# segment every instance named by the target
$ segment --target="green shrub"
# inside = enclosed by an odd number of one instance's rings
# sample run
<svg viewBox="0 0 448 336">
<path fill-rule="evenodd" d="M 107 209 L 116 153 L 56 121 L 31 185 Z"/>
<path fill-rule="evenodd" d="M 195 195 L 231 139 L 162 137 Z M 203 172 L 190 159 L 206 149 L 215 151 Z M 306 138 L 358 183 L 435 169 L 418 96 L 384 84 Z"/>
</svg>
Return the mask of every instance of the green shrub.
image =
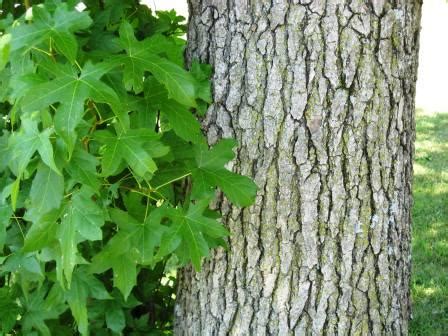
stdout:
<svg viewBox="0 0 448 336">
<path fill-rule="evenodd" d="M 211 98 L 209 85 L 210 67 L 194 62 L 189 71 L 184 69 L 183 52 L 185 48 L 183 19 L 173 11 L 154 14 L 147 8 L 131 0 L 84 1 L 85 9 L 75 8 L 78 2 L 52 0 L 22 4 L 5 0 L 1 3 L 0 40 L 0 99 L 1 103 L 0 162 L 0 332 L 27 335 L 119 334 L 134 335 L 170 334 L 175 286 L 175 269 L 190 262 L 199 271 L 202 257 L 207 256 L 211 248 L 225 245 L 227 231 L 219 221 L 219 214 L 209 208 L 218 187 L 235 205 L 246 206 L 253 201 L 256 189 L 252 180 L 226 170 L 224 165 L 234 158 L 235 141 L 226 138 L 210 149 L 203 135 L 197 118 L 203 115 Z"/>
</svg>

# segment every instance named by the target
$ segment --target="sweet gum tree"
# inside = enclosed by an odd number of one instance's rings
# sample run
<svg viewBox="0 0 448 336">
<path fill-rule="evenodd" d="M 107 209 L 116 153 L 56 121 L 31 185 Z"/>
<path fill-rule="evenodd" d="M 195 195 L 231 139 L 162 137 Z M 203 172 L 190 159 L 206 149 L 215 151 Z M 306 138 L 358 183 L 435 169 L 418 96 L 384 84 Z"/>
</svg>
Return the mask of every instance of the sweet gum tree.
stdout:
<svg viewBox="0 0 448 336">
<path fill-rule="evenodd" d="M 190 16 L 187 56 L 213 65 L 213 100 L 203 124 L 211 145 L 223 137 L 236 137 L 240 145 L 234 165 L 235 170 L 253 177 L 259 187 L 255 204 L 247 209 L 236 208 L 224 201 L 219 205 L 230 231 L 229 249 L 217 251 L 198 274 L 189 267 L 181 274 L 177 299 L 175 331 L 180 335 L 407 335 L 410 312 L 409 298 L 411 189 L 414 130 L 414 103 L 421 7 L 421 0 L 200 0 L 189 0 Z"/>
</svg>

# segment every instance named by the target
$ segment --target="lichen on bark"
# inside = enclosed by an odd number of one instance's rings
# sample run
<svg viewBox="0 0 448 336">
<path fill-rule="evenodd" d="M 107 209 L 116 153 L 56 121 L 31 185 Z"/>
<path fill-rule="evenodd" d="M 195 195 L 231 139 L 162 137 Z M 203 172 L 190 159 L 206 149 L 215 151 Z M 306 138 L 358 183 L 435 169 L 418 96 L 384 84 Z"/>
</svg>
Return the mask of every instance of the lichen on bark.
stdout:
<svg viewBox="0 0 448 336">
<path fill-rule="evenodd" d="M 213 102 L 203 124 L 211 144 L 223 137 L 236 137 L 240 145 L 232 169 L 254 178 L 259 188 L 255 204 L 245 210 L 232 206 L 224 199 L 218 205 L 231 232 L 228 251 L 218 250 L 203 265 L 203 271 L 197 274 L 189 268 L 180 273 L 176 312 L 175 333 L 182 335 L 407 335 L 410 310 L 409 297 L 412 158 L 414 134 L 414 102 L 421 4 L 419 0 L 325 0 L 189 0 L 190 13 L 187 58 L 211 63 L 214 68 L 213 83 Z"/>
</svg>

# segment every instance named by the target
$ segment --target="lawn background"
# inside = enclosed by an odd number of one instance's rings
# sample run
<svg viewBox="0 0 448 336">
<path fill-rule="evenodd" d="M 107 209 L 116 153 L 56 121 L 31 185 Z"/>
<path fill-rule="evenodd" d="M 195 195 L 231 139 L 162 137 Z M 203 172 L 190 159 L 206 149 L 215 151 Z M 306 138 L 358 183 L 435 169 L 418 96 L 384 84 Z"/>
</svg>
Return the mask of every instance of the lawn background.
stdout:
<svg viewBox="0 0 448 336">
<path fill-rule="evenodd" d="M 426 335 L 437 336 L 448 335 L 448 113 L 430 113 L 417 110 L 416 127 L 417 133 L 414 169 L 413 239 L 413 250 L 412 289 L 413 313 L 410 334 L 422 336 Z"/>
</svg>

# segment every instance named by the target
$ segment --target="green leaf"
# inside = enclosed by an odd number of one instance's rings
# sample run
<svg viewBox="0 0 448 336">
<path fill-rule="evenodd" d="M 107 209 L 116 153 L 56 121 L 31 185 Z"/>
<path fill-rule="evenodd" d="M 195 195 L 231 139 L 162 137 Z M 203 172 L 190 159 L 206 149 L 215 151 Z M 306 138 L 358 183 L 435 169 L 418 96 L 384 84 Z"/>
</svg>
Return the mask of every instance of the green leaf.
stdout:
<svg viewBox="0 0 448 336">
<path fill-rule="evenodd" d="M 58 232 L 58 239 L 60 243 L 61 251 L 60 260 L 60 264 L 61 273 L 65 276 L 68 286 L 70 286 L 73 270 L 78 261 L 77 254 L 78 253 L 77 246 L 78 241 L 76 229 L 75 225 L 75 221 L 73 219 L 73 214 L 70 210 L 66 213 L 65 213 L 60 225 Z M 65 284 L 62 279 L 60 279 L 61 285 L 65 289 Z"/>
<path fill-rule="evenodd" d="M 5 245 L 6 235 L 6 229 L 7 229 L 9 225 L 10 219 L 13 213 L 13 211 L 10 205 L 5 203 L 4 203 L 0 199 L 0 254 L 3 249 L 4 243 Z"/>
<path fill-rule="evenodd" d="M 161 114 L 167 118 L 171 127 L 178 136 L 187 141 L 190 141 L 194 143 L 199 143 L 204 141 L 200 125 L 198 121 L 188 107 L 168 98 L 168 93 L 165 87 L 161 84 L 153 77 L 149 77 L 145 82 L 144 100 L 146 105 L 146 109 L 156 110 L 161 112 Z"/>
<path fill-rule="evenodd" d="M 87 273 L 86 267 L 80 267 L 73 273 L 73 277 L 70 289 L 65 292 L 65 296 L 78 326 L 78 331 L 83 335 L 88 335 L 88 314 L 87 301 L 90 296 L 102 300 L 108 300 L 112 298 L 105 289 L 103 284 L 91 274 Z"/>
<path fill-rule="evenodd" d="M 98 159 L 84 150 L 78 147 L 76 147 L 72 157 L 69 163 L 65 168 L 67 171 L 75 181 L 87 186 L 91 187 L 93 191 L 97 192 L 100 188 L 100 183 L 97 172 L 96 168 L 99 164 Z"/>
<path fill-rule="evenodd" d="M 96 203 L 92 198 L 92 194 L 84 188 L 81 191 L 73 195 L 69 211 L 75 222 L 76 229 L 83 238 L 89 240 L 93 241 L 102 239 L 102 232 L 101 227 L 103 226 L 105 219 L 105 213 Z"/>
<path fill-rule="evenodd" d="M 160 244 L 161 236 L 166 229 L 167 228 L 159 224 L 161 222 L 152 219 L 159 213 L 156 210 L 151 212 L 151 216 L 142 223 L 135 219 L 125 212 L 118 209 L 111 209 L 110 214 L 111 218 L 118 226 L 121 230 L 116 234 L 123 236 L 123 239 L 128 239 L 132 247 L 136 249 L 138 257 L 137 261 L 141 264 L 150 264 L 153 262 L 154 248 Z"/>
<path fill-rule="evenodd" d="M 135 219 L 139 224 L 145 220 L 145 215 L 147 216 L 146 204 L 147 198 L 143 195 L 138 193 L 130 192 L 128 193 L 121 193 L 121 194 L 126 211 L 125 212 Z M 116 224 L 120 222 L 120 218 L 116 218 L 113 220 Z M 112 212 L 116 209 L 111 209 L 110 213 L 112 217 Z M 124 227 L 121 223 L 119 227 Z"/>
<path fill-rule="evenodd" d="M 178 65 L 184 68 L 184 62 L 185 40 L 183 39 L 176 38 L 158 33 L 157 33 L 148 37 L 144 40 L 145 46 L 150 52 L 159 56 L 164 57 Z"/>
<path fill-rule="evenodd" d="M 12 183 L 11 190 L 11 204 L 13 211 L 15 211 L 17 207 L 17 201 L 19 196 L 20 186 L 20 177 L 17 177 L 15 181 Z"/>
<path fill-rule="evenodd" d="M 12 330 L 21 311 L 20 307 L 17 304 L 15 298 L 10 291 L 9 287 L 0 288 L 0 332 L 7 333 Z"/>
<path fill-rule="evenodd" d="M 154 46 L 154 41 L 149 40 L 140 42 L 135 38 L 132 26 L 127 22 L 123 22 L 120 28 L 120 40 L 127 54 L 126 56 L 118 56 L 114 59 L 115 64 L 124 64 L 124 84 L 129 91 L 132 87 L 137 94 L 143 90 L 143 84 L 144 72 L 148 71 L 152 73 L 158 81 L 164 85 L 168 91 L 169 97 L 184 105 L 196 107 L 196 82 L 193 76 L 180 66 L 166 59 L 155 55 L 151 51 Z"/>
<path fill-rule="evenodd" d="M 183 236 L 189 251 L 191 260 L 194 267 L 196 271 L 200 271 L 201 267 L 201 261 L 203 256 L 208 256 L 209 252 L 209 247 L 201 232 L 200 231 L 196 231 L 192 229 L 191 225 L 186 225 L 181 228 L 181 233 Z"/>
<path fill-rule="evenodd" d="M 64 187 L 64 178 L 56 173 L 46 165 L 40 164 L 37 169 L 37 172 L 33 180 L 30 192 L 31 203 L 30 208 L 34 208 L 38 213 L 44 214 L 53 209 L 59 208 L 63 197 Z"/>
<path fill-rule="evenodd" d="M 105 284 L 93 275 L 86 272 L 82 279 L 85 282 L 89 289 L 91 296 L 96 299 L 101 300 L 109 300 L 113 299 L 105 287 Z"/>
<path fill-rule="evenodd" d="M 86 12 L 79 12 L 75 10 L 68 11 L 65 4 L 58 5 L 52 17 L 45 7 L 35 6 L 32 9 L 32 22 L 28 24 L 23 23 L 17 26 L 11 31 L 12 37 L 12 50 L 15 51 L 26 47 L 28 50 L 40 44 L 45 41 L 53 40 L 57 49 L 73 63 L 76 59 L 78 48 L 78 44 L 73 32 L 89 27 L 92 21 Z"/>
<path fill-rule="evenodd" d="M 136 262 L 128 255 L 123 255 L 119 258 L 114 259 L 112 267 L 114 275 L 114 286 L 118 288 L 121 292 L 126 301 L 133 288 L 136 284 L 137 279 Z"/>
<path fill-rule="evenodd" d="M 113 267 L 114 263 L 114 260 L 119 258 L 125 254 L 132 254 L 132 256 L 136 261 L 135 251 L 132 247 L 130 242 L 129 235 L 125 234 L 121 235 L 117 234 L 111 238 L 101 251 L 92 258 L 92 262 L 89 269 L 93 273 L 102 273 Z"/>
<path fill-rule="evenodd" d="M 88 240 L 93 241 L 102 239 L 102 233 L 101 226 L 104 224 L 105 218 L 103 210 L 93 201 L 91 193 L 86 189 L 82 189 L 75 193 L 72 197 L 66 208 L 65 214 L 63 216 L 60 227 L 58 237 L 60 242 L 62 254 L 61 260 L 63 272 L 69 285 L 71 281 L 71 276 L 74 268 L 77 263 L 77 244 L 81 241 Z"/>
<path fill-rule="evenodd" d="M 59 288 L 54 285 L 48 293 L 47 286 L 40 286 L 38 289 L 24 297 L 22 304 L 24 311 L 22 315 L 21 322 L 24 334 L 28 336 L 33 329 L 38 330 L 41 335 L 47 336 L 51 336 L 51 332 L 44 321 L 58 318 L 67 308 L 62 299 Z"/>
<path fill-rule="evenodd" d="M 199 202 L 190 204 L 188 211 L 180 208 L 175 209 L 166 207 L 159 208 L 150 216 L 150 220 L 159 223 L 165 218 L 170 219 L 172 223 L 170 227 L 163 236 L 156 258 L 160 259 L 166 255 L 185 245 L 188 252 L 188 258 L 190 258 L 195 269 L 199 271 L 201 267 L 201 260 L 203 256 L 208 256 L 210 247 L 209 242 L 217 238 L 221 238 L 228 235 L 228 231 L 215 219 L 204 216 L 204 212 L 208 207 L 209 199 L 204 199 Z M 180 254 L 181 259 L 186 257 Z"/>
<path fill-rule="evenodd" d="M 166 231 L 162 237 L 158 251 L 154 258 L 157 262 L 161 260 L 175 251 L 179 246 L 182 242 L 182 238 L 181 231 L 182 227 L 180 222 L 174 222 Z"/>
<path fill-rule="evenodd" d="M 246 206 L 250 206 L 254 202 L 256 194 L 257 188 L 256 184 L 250 178 L 236 174 L 226 170 L 221 171 L 217 172 L 216 170 L 212 169 L 203 169 L 203 171 L 206 176 L 206 178 L 210 183 L 219 187 L 229 199 L 231 201 L 237 205 L 242 207 Z"/>
<path fill-rule="evenodd" d="M 115 302 L 110 304 L 106 307 L 105 317 L 106 319 L 106 324 L 109 329 L 118 334 L 122 332 L 125 327 L 125 316 L 122 308 Z"/>
<path fill-rule="evenodd" d="M 234 154 L 232 150 L 236 143 L 233 139 L 224 139 L 210 150 L 204 145 L 195 145 L 195 154 L 196 166 L 192 168 L 192 174 L 194 182 L 192 193 L 192 198 L 200 198 L 205 195 L 209 194 L 210 187 L 219 187 L 232 202 L 240 206 L 247 206 L 253 203 L 256 195 L 257 187 L 255 183 L 250 179 L 244 176 L 239 175 L 229 171 L 224 166 L 227 162 L 234 158 Z"/>
<path fill-rule="evenodd" d="M 56 132 L 63 137 L 69 148 L 69 153 L 73 152 L 76 136 L 75 130 L 83 118 L 84 112 L 84 102 L 89 98 L 96 102 L 109 104 L 115 113 L 123 128 L 126 128 L 121 111 L 121 104 L 116 93 L 108 86 L 99 79 L 112 68 L 105 63 L 95 64 L 87 62 L 80 73 L 72 69 L 55 65 L 51 68 L 47 70 L 56 72 L 57 77 L 53 80 L 36 85 L 25 94 L 21 101 L 23 111 L 39 111 L 57 102 L 61 103 L 56 112 L 54 121 Z"/>
<path fill-rule="evenodd" d="M 4 69 L 9 60 L 10 48 L 11 35 L 9 34 L 5 34 L 1 36 L 0 37 L 0 71 Z"/>
<path fill-rule="evenodd" d="M 66 296 L 67 301 L 70 307 L 70 309 L 77 323 L 78 329 L 81 335 L 88 335 L 88 327 L 87 308 L 87 304 L 88 288 L 82 280 L 78 276 L 74 276 L 71 282 L 70 289 L 67 291 Z M 78 274 L 76 271 L 74 275 Z"/>
<path fill-rule="evenodd" d="M 137 59 L 145 64 L 148 69 L 160 83 L 164 84 L 168 92 L 168 97 L 184 105 L 193 107 L 197 106 L 195 98 L 196 98 L 196 83 L 193 76 L 176 64 L 169 61 L 163 58 L 158 57 L 154 55 L 149 55 L 146 59 L 139 57 Z"/>
<path fill-rule="evenodd" d="M 34 281 L 38 280 L 38 279 L 42 280 L 43 274 L 40 263 L 39 263 L 35 255 L 28 253 L 24 253 L 21 251 L 17 251 L 9 256 L 6 261 L 2 267 L 2 271 L 12 272 L 16 272 L 21 273 L 22 276 L 26 277 L 26 273 L 29 273 Z"/>
<path fill-rule="evenodd" d="M 119 174 L 122 161 L 125 161 L 137 175 L 143 177 L 147 174 L 152 174 L 158 169 L 149 152 L 142 148 L 146 142 L 157 146 L 160 136 L 150 129 L 140 129 L 138 130 L 129 130 L 128 132 L 117 135 L 105 130 L 95 132 L 95 139 L 105 145 L 102 161 L 102 175 L 106 176 Z"/>
<path fill-rule="evenodd" d="M 125 88 L 129 91 L 132 90 L 138 94 L 143 90 L 143 82 L 145 67 L 137 60 L 132 56 L 141 54 L 145 52 L 145 48 L 144 44 L 138 42 L 134 35 L 134 30 L 128 22 L 123 22 L 120 26 L 119 30 L 121 46 L 127 51 L 129 57 L 121 57 L 115 60 L 124 65 L 123 74 L 123 80 Z"/>
<path fill-rule="evenodd" d="M 8 163 L 10 160 L 10 154 L 8 146 L 9 135 L 7 131 L 2 129 L 3 133 L 3 134 L 0 138 L 0 156 L 3 160 L 0 160 L 0 172 L 4 170 L 8 165 Z"/>
<path fill-rule="evenodd" d="M 158 171 L 152 180 L 153 188 L 157 190 L 167 185 L 169 185 L 176 181 L 178 181 L 190 175 L 190 171 L 186 167 L 174 165 L 170 163 L 169 165 L 165 166 Z"/>
<path fill-rule="evenodd" d="M 179 104 L 172 100 L 169 100 L 162 104 L 161 110 L 167 117 L 171 126 L 178 136 L 187 141 L 190 141 L 194 143 L 200 143 L 204 138 L 198 121 L 192 113 L 183 105 Z"/>
<path fill-rule="evenodd" d="M 120 290 L 126 299 L 136 283 L 136 264 L 153 264 L 154 249 L 160 244 L 161 236 L 165 232 L 166 228 L 160 224 L 160 217 L 158 221 L 152 220 L 153 216 L 149 218 L 142 223 L 132 217 L 127 213 L 118 209 L 110 209 L 110 218 L 118 225 L 118 231 L 101 252 L 94 257 L 92 261 L 91 270 L 96 273 L 100 273 L 112 267 L 114 274 L 114 286 Z"/>
<path fill-rule="evenodd" d="M 53 148 L 49 138 L 53 131 L 52 129 L 46 129 L 42 132 L 39 133 L 37 121 L 25 115 L 22 119 L 22 125 L 19 131 L 10 136 L 9 141 L 9 145 L 10 159 L 9 166 L 16 176 L 21 176 L 28 165 L 35 152 L 38 151 L 43 162 L 54 171 L 59 174 L 61 174 L 55 163 L 54 159 Z"/>
<path fill-rule="evenodd" d="M 26 252 L 36 251 L 48 246 L 52 245 L 52 243 L 56 241 L 56 235 L 58 227 L 58 222 L 60 211 L 56 210 L 51 211 L 43 215 L 34 209 L 32 211 L 28 211 L 25 216 L 26 219 L 32 221 L 33 223 L 27 233 L 25 239 L 23 250 Z"/>
<path fill-rule="evenodd" d="M 235 157 L 233 149 L 237 144 L 235 139 L 223 139 L 215 145 L 209 151 L 206 146 L 196 146 L 195 155 L 198 168 L 221 169 L 230 161 Z"/>
<path fill-rule="evenodd" d="M 191 204 L 187 212 L 185 217 L 187 222 L 188 222 L 192 225 L 194 225 L 205 235 L 211 238 L 221 238 L 229 235 L 228 231 L 222 224 L 218 222 L 216 218 L 212 218 L 204 215 L 208 209 L 209 199 L 204 199 L 193 204 Z"/>
<path fill-rule="evenodd" d="M 212 101 L 210 82 L 209 78 L 210 79 L 212 72 L 211 66 L 207 64 L 202 64 L 195 60 L 191 63 L 191 74 L 194 76 L 198 83 L 197 92 L 198 97 L 207 103 L 211 103 Z"/>
</svg>

